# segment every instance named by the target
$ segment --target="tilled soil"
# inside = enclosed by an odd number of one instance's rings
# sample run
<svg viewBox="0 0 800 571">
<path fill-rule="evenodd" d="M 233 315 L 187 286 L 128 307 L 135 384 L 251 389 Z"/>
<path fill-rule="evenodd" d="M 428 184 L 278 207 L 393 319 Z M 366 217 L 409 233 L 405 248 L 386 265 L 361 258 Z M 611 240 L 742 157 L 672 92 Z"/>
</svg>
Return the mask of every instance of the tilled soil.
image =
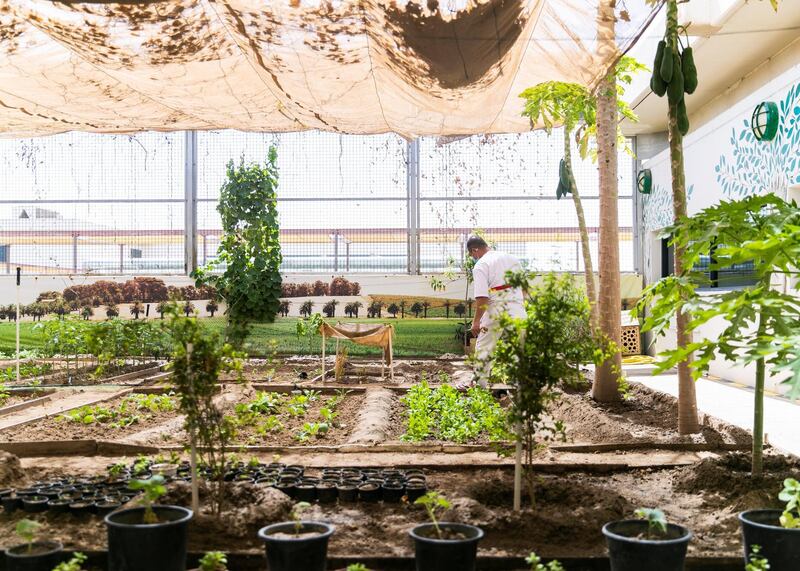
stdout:
<svg viewBox="0 0 800 571">
<path fill-rule="evenodd" d="M 41 381 L 41 386 L 45 387 L 54 385 L 89 386 L 103 384 L 113 377 L 156 367 L 158 362 L 148 362 L 146 363 L 128 363 L 121 365 L 107 365 L 101 375 L 96 375 L 97 365 L 91 365 L 81 364 L 76 367 L 74 363 L 69 370 L 61 364 L 57 370 L 40 377 L 21 378 L 19 385 L 24 386 L 29 386 L 33 380 Z M 141 382 L 141 378 L 123 382 L 123 384 L 135 384 Z M 17 385 L 15 380 L 7 383 L 8 387 Z"/>
<path fill-rule="evenodd" d="M 780 487 L 775 485 L 785 477 L 798 476 L 798 460 L 776 456 L 768 457 L 766 479 L 750 482 L 744 455 L 730 454 L 689 467 L 670 469 L 645 469 L 606 475 L 594 475 L 575 472 L 557 475 L 540 475 L 536 483 L 533 508 L 526 494 L 522 512 L 511 511 L 513 471 L 509 469 L 468 468 L 428 471 L 428 486 L 448 496 L 453 507 L 441 515 L 441 521 L 458 521 L 480 526 L 487 533 L 480 545 L 481 554 L 519 556 L 534 550 L 546 557 L 580 557 L 603 556 L 606 548 L 600 529 L 605 522 L 630 517 L 637 507 L 662 507 L 670 521 L 688 526 L 694 533 L 689 556 L 737 556 L 741 550 L 737 514 L 739 510 L 773 505 Z M 304 517 L 333 523 L 337 528 L 329 543 L 332 556 L 411 555 L 412 550 L 407 531 L 426 520 L 424 510 L 409 504 L 352 504 L 313 505 Z M 262 548 L 256 536 L 258 527 L 286 519 L 292 503 L 280 492 L 240 483 L 229 485 L 232 496 L 220 521 L 203 514 L 190 527 L 189 549 L 196 551 L 219 549 L 231 552 L 259 552 Z M 24 514 L 44 523 L 43 534 L 62 540 L 68 549 L 104 549 L 106 528 L 96 515 L 78 519 L 68 516 L 17 513 L 0 515 L 0 548 L 14 543 L 12 528 Z M 190 502 L 187 484 L 172 484 L 166 501 L 186 505 Z M 723 487 L 731 479 L 747 488 L 745 496 Z M 27 473 L 27 481 L 40 477 L 35 468 Z"/>
<path fill-rule="evenodd" d="M 672 396 L 634 383 L 630 388 L 629 399 L 615 403 L 599 403 L 593 400 L 587 391 L 564 390 L 554 402 L 549 411 L 550 418 L 564 422 L 568 441 L 584 443 L 627 443 L 640 441 L 657 442 L 695 442 L 716 445 L 723 443 L 749 445 L 752 440 L 748 432 L 740 428 L 730 425 L 712 417 L 705 417 L 701 434 L 685 436 L 679 435 L 677 421 L 677 400 Z"/>
</svg>

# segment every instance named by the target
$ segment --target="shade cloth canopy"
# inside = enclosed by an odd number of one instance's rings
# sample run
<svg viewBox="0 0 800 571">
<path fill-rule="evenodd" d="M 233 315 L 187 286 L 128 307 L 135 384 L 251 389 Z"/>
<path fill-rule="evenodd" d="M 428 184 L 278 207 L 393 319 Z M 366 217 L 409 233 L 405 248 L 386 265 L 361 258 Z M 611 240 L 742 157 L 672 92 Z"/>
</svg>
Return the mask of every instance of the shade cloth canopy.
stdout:
<svg viewBox="0 0 800 571">
<path fill-rule="evenodd" d="M 619 55 L 614 49 L 597 49 L 597 11 L 600 0 L 430 0 L 342 0 L 338 1 L 194 0 L 151 2 L 55 2 L 48 0 L 0 0 L 0 135 L 11 137 L 51 134 L 64 131 L 125 132 L 148 130 L 232 129 L 276 132 L 315 129 L 358 134 L 396 132 L 407 137 L 527 131 L 531 126 L 520 114 L 522 107 L 518 94 L 536 83 L 555 79 L 594 86 Z M 653 13 L 643 0 L 617 2 L 617 44 L 622 51 L 634 41 Z"/>
<path fill-rule="evenodd" d="M 392 365 L 392 340 L 395 328 L 391 325 L 380 324 L 340 323 L 333 325 L 323 322 L 320 327 L 319 333 L 325 338 L 332 338 L 352 341 L 357 344 L 382 348 L 385 365 Z"/>
</svg>

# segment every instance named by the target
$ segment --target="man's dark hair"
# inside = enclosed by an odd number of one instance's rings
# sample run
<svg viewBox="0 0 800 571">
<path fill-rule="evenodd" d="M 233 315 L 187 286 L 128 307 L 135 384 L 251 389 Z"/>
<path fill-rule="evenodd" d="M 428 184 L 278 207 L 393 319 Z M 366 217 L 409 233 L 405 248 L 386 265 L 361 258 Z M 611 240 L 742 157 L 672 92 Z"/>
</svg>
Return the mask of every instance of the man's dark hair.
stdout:
<svg viewBox="0 0 800 571">
<path fill-rule="evenodd" d="M 488 246 L 487 242 L 482 238 L 478 236 L 470 236 L 466 243 L 467 250 L 470 250 L 474 248 L 487 248 Z"/>
</svg>

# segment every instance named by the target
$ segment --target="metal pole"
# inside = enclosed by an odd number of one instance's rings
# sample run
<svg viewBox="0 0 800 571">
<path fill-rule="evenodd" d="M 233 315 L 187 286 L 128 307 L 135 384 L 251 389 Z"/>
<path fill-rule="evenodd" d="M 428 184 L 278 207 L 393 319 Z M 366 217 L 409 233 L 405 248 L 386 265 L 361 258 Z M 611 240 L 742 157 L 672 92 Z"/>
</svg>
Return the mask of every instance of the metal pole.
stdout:
<svg viewBox="0 0 800 571">
<path fill-rule="evenodd" d="M 349 272 L 350 270 L 350 249 L 351 241 L 347 240 L 345 241 L 346 249 L 346 271 Z"/>
<path fill-rule="evenodd" d="M 420 247 L 419 234 L 420 216 L 419 193 L 419 141 L 415 140 L 407 142 L 407 191 L 408 239 L 408 273 L 415 274 L 420 274 Z"/>
<path fill-rule="evenodd" d="M 6 257 L 6 273 L 9 274 L 11 273 L 10 267 L 11 268 L 10 256 L 11 250 L 11 244 L 8 244 L 5 246 L 6 252 L 5 251 Z"/>
<path fill-rule="evenodd" d="M 73 272 L 77 273 L 78 263 L 77 259 L 78 259 L 77 249 L 78 245 L 78 235 L 73 233 L 72 240 L 72 260 L 73 258 L 72 266 Z"/>
<path fill-rule="evenodd" d="M 197 267 L 197 137 L 196 131 L 186 131 L 184 141 L 184 208 L 185 212 L 184 225 L 184 238 L 185 242 L 184 255 L 184 270 L 187 275 L 191 274 Z"/>
<path fill-rule="evenodd" d="M 203 233 L 203 265 L 207 264 L 207 234 Z"/>
<path fill-rule="evenodd" d="M 20 300 L 21 278 L 21 268 L 17 266 L 16 271 L 16 380 L 19 385 L 20 382 Z"/>
<path fill-rule="evenodd" d="M 637 179 L 638 172 L 641 167 L 641 162 L 638 158 L 632 161 L 632 165 L 633 171 L 632 175 L 633 187 L 632 191 L 633 195 L 632 204 L 633 214 L 632 212 L 633 227 L 632 231 L 633 249 L 633 256 L 634 272 L 643 273 L 643 262 L 642 255 L 644 244 L 642 243 L 644 235 L 640 230 L 642 221 L 641 216 L 642 215 L 641 202 L 642 198 L 639 193 Z M 638 137 L 633 137 L 631 141 L 631 147 L 636 158 L 637 149 Z"/>
<path fill-rule="evenodd" d="M 191 498 L 192 510 L 195 514 L 199 514 L 199 494 L 198 485 L 197 462 L 196 439 L 195 428 L 192 428 L 190 436 L 191 440 L 190 455 L 191 485 Z M 189 382 L 189 390 L 191 391 L 193 400 L 194 386 L 194 379 L 192 375 L 192 363 L 193 343 L 187 343 L 187 374 Z"/>
<path fill-rule="evenodd" d="M 338 230 L 335 230 L 333 235 L 334 245 L 334 271 L 338 273 L 338 257 L 339 235 Z"/>
<path fill-rule="evenodd" d="M 124 274 L 124 244 L 120 244 L 119 259 L 119 272 L 120 274 Z"/>
</svg>

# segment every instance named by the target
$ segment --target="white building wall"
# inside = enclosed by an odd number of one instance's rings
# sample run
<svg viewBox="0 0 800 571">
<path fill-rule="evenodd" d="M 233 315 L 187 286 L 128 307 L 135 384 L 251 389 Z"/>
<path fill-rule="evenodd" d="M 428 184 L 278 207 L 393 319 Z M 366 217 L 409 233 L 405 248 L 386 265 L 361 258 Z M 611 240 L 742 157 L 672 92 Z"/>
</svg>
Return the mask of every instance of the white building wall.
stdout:
<svg viewBox="0 0 800 571">
<path fill-rule="evenodd" d="M 800 42 L 795 42 L 691 117 L 693 124 L 702 124 L 685 138 L 684 144 L 689 215 L 723 200 L 739 199 L 752 194 L 775 193 L 784 198 L 800 199 Z M 648 284 L 661 278 L 661 250 L 658 231 L 673 221 L 669 153 L 667 149 L 644 163 L 642 167 L 652 169 L 653 189 L 651 195 L 642 197 L 642 272 Z M 750 117 L 755 107 L 762 101 L 773 101 L 778 104 L 781 116 L 781 126 L 778 136 L 771 142 L 757 142 L 750 131 Z M 710 374 L 749 385 L 754 385 L 754 367 L 735 367 L 719 359 L 711 364 Z M 713 339 L 724 328 L 725 322 L 711 322 L 695 334 Z M 650 350 L 652 354 L 674 346 L 674 331 L 665 337 L 657 340 Z M 767 387 L 777 390 L 780 379 L 771 378 Z M 781 283 L 775 286 L 789 288 L 794 285 Z"/>
</svg>

